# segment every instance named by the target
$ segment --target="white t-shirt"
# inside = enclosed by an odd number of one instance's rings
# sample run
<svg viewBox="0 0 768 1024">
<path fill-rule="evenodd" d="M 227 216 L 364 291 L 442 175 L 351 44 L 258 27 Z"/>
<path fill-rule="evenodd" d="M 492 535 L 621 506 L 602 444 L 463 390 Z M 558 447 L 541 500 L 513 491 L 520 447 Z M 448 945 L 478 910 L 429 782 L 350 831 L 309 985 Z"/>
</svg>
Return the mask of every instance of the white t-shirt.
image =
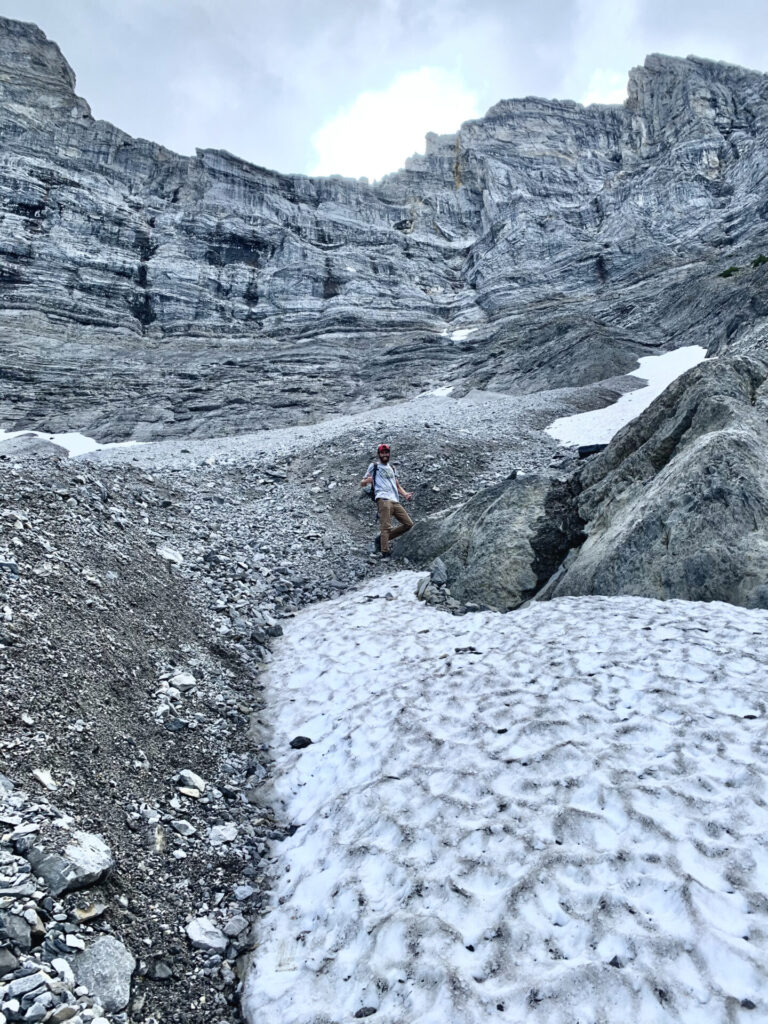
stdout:
<svg viewBox="0 0 768 1024">
<path fill-rule="evenodd" d="M 396 487 L 397 475 L 395 468 L 390 464 L 385 466 L 380 463 L 371 463 L 368 468 L 367 475 L 373 477 L 375 467 L 375 497 L 378 501 L 379 498 L 397 502 L 401 501 Z"/>
</svg>

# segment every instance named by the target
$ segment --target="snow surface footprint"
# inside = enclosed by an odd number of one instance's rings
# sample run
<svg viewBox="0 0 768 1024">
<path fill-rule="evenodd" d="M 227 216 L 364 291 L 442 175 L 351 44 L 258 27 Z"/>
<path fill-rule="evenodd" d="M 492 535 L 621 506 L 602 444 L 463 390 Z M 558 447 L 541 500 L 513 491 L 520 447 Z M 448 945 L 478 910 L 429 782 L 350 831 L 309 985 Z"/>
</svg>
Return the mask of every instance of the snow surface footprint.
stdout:
<svg viewBox="0 0 768 1024">
<path fill-rule="evenodd" d="M 244 1010 L 251 1023 L 324 1024 L 354 1020 L 364 1009 L 386 1024 L 471 1024 L 490 1020 L 580 1024 L 683 1021 L 693 1024 L 768 1020 L 768 812 L 767 807 L 768 613 L 723 605 L 622 598 L 566 598 L 503 616 L 488 613 L 454 618 L 415 601 L 415 573 L 401 573 L 299 614 L 287 628 L 265 677 L 276 756 L 274 799 L 298 829 L 274 849 L 276 886 L 270 908 L 260 926 L 258 954 L 245 986 Z M 288 745 L 297 734 L 311 737 L 313 745 L 294 752 Z"/>
</svg>

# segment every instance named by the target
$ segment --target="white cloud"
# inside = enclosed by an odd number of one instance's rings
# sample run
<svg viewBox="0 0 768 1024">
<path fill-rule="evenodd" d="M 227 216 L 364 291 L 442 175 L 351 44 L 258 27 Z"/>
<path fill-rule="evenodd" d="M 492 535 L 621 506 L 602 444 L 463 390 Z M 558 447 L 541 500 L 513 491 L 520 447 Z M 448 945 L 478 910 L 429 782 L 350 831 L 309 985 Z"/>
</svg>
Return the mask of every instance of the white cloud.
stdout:
<svg viewBox="0 0 768 1024">
<path fill-rule="evenodd" d="M 455 132 L 463 121 L 480 116 L 476 94 L 468 90 L 458 75 L 437 67 L 424 67 L 419 70 L 398 75 L 385 90 L 362 92 L 354 101 L 314 133 L 312 140 L 318 159 L 309 172 L 314 175 L 342 174 L 351 177 L 365 176 L 373 180 L 402 167 L 406 158 L 416 152 L 423 152 L 425 134 L 430 131 L 441 133 Z"/>
<path fill-rule="evenodd" d="M 585 106 L 593 103 L 608 104 L 622 104 L 627 97 L 627 85 L 628 77 L 627 72 L 617 72 L 604 69 L 598 69 L 593 72 L 581 101 Z"/>
</svg>

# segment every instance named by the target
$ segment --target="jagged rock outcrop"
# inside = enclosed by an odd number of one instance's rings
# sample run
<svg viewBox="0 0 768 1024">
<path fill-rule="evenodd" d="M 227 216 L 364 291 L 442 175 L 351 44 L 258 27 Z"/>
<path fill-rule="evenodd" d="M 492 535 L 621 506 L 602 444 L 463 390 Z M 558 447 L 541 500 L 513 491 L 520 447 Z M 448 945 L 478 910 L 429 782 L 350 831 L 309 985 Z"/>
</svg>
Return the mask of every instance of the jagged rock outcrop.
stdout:
<svg viewBox="0 0 768 1024">
<path fill-rule="evenodd" d="M 646 411 L 622 429 L 603 453 L 591 458 L 565 481 L 538 478 L 515 488 L 516 480 L 483 491 L 444 518 L 426 519 L 403 543 L 408 556 L 425 565 L 438 555 L 446 564 L 451 591 L 458 599 L 515 608 L 533 595 L 539 600 L 568 595 L 626 595 L 708 601 L 715 600 L 768 609 L 768 332 L 759 326 L 731 351 L 700 364 L 675 381 Z"/>
<path fill-rule="evenodd" d="M 768 607 L 768 337 L 764 334 L 760 343 L 696 367 L 666 390 L 641 417 L 627 425 L 605 452 L 593 459 L 580 473 L 579 513 L 588 521 L 586 542 L 569 557 L 559 578 L 544 593 L 549 597 L 571 594 L 622 594 L 707 601 L 719 600 L 750 607 Z"/>
<path fill-rule="evenodd" d="M 35 27 L 0 18 L 0 276 L 4 387 L 0 397 L 0 428 L 78 429 L 104 440 L 223 433 L 309 420 L 375 399 L 386 401 L 438 382 L 519 392 L 591 383 L 632 369 L 637 355 L 695 342 L 719 352 L 764 313 L 765 298 L 748 280 L 724 281 L 717 273 L 768 250 L 768 205 L 758 185 L 766 173 L 768 78 L 756 72 L 702 60 L 653 56 L 630 74 L 629 99 L 623 106 L 590 106 L 534 99 L 504 101 L 451 136 L 428 136 L 426 152 L 380 183 L 278 174 L 210 149 L 185 158 L 95 119 L 74 90 L 74 75 L 56 46 Z"/>
<path fill-rule="evenodd" d="M 443 561 L 452 597 L 461 602 L 478 602 L 502 610 L 514 609 L 538 592 L 559 566 L 574 543 L 583 539 L 583 523 L 579 517 L 572 483 L 568 479 L 548 478 L 544 474 L 511 478 L 481 491 L 457 509 L 420 522 L 400 543 L 403 555 L 425 566 L 438 557 Z"/>
</svg>

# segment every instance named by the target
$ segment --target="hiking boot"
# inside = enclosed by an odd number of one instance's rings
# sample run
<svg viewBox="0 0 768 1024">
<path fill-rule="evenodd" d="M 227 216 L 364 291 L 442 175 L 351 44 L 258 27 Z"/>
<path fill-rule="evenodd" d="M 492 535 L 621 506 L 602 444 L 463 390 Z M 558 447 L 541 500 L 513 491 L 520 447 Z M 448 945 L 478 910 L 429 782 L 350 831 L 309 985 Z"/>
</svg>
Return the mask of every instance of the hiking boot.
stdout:
<svg viewBox="0 0 768 1024">
<path fill-rule="evenodd" d="M 391 559 L 392 555 L 390 551 L 386 551 L 388 552 L 382 552 L 381 555 L 382 560 L 389 559 Z"/>
</svg>

